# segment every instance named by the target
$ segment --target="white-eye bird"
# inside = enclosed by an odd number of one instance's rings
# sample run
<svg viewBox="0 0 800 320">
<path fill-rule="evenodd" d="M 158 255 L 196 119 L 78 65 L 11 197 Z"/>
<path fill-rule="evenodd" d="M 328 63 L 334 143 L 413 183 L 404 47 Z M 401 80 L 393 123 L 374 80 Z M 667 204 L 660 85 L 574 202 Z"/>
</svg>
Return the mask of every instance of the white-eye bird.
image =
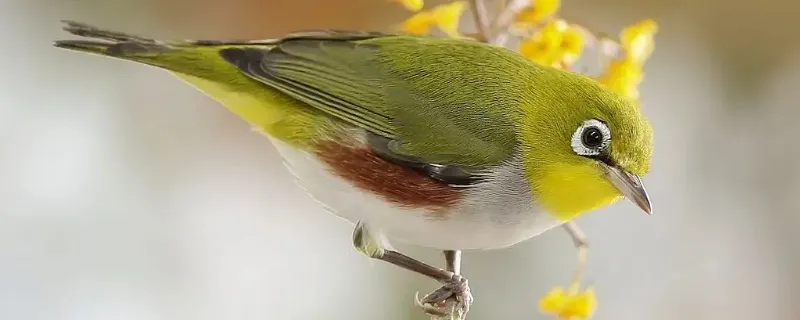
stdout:
<svg viewBox="0 0 800 320">
<path fill-rule="evenodd" d="M 250 41 L 161 41 L 100 29 L 81 23 L 66 21 L 65 31 L 88 39 L 55 41 L 56 47 L 122 59 L 165 69 L 221 103 L 269 137 L 301 187 L 329 211 L 356 224 L 353 242 L 367 255 L 431 277 L 443 283 L 442 287 L 418 301 L 432 314 L 445 302 L 453 302 L 462 318 L 473 301 L 466 280 L 457 273 L 460 250 L 488 250 L 511 246 L 625 196 L 650 215 L 652 206 L 640 178 L 648 172 L 653 147 L 651 127 L 636 105 L 587 77 L 534 63 L 507 49 L 471 40 L 363 32 L 324 31 L 291 34 L 277 39 Z M 383 238 L 446 251 L 447 270 L 434 267 L 392 250 Z"/>
</svg>

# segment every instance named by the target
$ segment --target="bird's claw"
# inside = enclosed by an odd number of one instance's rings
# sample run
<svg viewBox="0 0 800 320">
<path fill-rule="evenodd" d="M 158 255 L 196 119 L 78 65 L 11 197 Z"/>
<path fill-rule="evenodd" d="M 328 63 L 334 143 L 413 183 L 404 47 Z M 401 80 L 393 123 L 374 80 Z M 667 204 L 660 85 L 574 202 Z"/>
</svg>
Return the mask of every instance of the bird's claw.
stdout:
<svg viewBox="0 0 800 320">
<path fill-rule="evenodd" d="M 426 313 L 434 317 L 434 319 L 453 319 L 464 320 L 473 301 L 473 297 L 470 291 L 467 279 L 459 275 L 454 275 L 451 279 L 443 284 L 441 287 L 420 299 L 418 295 L 415 295 L 415 304 Z"/>
</svg>

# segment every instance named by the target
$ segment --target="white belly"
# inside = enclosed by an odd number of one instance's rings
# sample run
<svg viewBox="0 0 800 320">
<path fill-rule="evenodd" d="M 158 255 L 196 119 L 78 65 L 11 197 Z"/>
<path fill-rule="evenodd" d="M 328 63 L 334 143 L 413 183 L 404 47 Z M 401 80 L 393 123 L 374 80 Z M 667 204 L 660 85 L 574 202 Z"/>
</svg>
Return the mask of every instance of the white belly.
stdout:
<svg viewBox="0 0 800 320">
<path fill-rule="evenodd" d="M 290 146 L 276 139 L 271 139 L 284 160 L 286 166 L 296 178 L 299 185 L 314 199 L 330 212 L 353 223 L 364 221 L 372 230 L 380 232 L 390 240 L 397 240 L 415 245 L 446 250 L 468 250 L 493 249 L 507 247 L 535 236 L 559 224 L 534 204 L 527 184 L 513 182 L 513 177 L 504 177 L 512 183 L 489 183 L 470 189 L 465 197 L 449 212 L 435 214 L 423 208 L 413 209 L 398 206 L 386 201 L 379 195 L 362 190 L 331 172 L 328 166 L 315 156 Z M 517 174 L 509 170 L 508 175 Z"/>
</svg>

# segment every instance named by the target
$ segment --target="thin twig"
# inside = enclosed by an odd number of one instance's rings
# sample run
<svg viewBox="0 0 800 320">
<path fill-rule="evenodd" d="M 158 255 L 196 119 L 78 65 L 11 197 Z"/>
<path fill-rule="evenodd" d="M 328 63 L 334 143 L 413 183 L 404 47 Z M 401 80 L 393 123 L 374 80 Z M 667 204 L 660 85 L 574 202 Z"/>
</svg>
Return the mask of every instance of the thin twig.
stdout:
<svg viewBox="0 0 800 320">
<path fill-rule="evenodd" d="M 502 12 L 506 6 L 507 2 L 507 0 L 496 0 L 496 12 Z"/>
<path fill-rule="evenodd" d="M 509 37 L 508 30 L 511 25 L 516 14 L 519 10 L 525 7 L 529 0 L 509 0 L 504 8 L 496 17 L 492 22 L 490 26 L 490 33 L 494 35 L 493 39 L 489 39 L 490 42 L 496 45 L 503 46 Z"/>
<path fill-rule="evenodd" d="M 499 46 L 504 46 L 512 35 L 510 29 L 513 24 L 515 15 L 528 4 L 529 0 L 508 0 L 506 4 L 500 12 L 491 23 L 489 29 L 489 34 L 494 36 L 486 41 Z M 612 52 L 605 51 L 612 51 L 605 48 L 603 53 L 614 57 L 620 46 L 619 42 L 605 34 L 596 32 L 591 29 L 587 28 L 584 24 L 571 22 L 575 20 L 561 18 L 558 16 L 554 16 L 542 22 L 548 22 L 554 19 L 559 19 L 569 21 L 571 25 L 578 27 L 583 34 L 585 39 L 589 39 L 592 45 L 601 46 L 609 42 L 618 48 Z"/>
<path fill-rule="evenodd" d="M 486 9 L 482 0 L 471 0 L 471 4 L 472 10 L 473 15 L 480 39 L 476 40 L 483 41 L 488 41 L 491 36 L 491 30 L 489 30 L 489 22 L 487 13 Z"/>
<path fill-rule="evenodd" d="M 576 290 L 580 282 L 586 265 L 588 243 L 585 235 L 581 228 L 573 221 L 569 221 L 562 225 L 572 239 L 577 250 L 578 258 L 577 266 L 572 278 L 571 287 Z"/>
</svg>

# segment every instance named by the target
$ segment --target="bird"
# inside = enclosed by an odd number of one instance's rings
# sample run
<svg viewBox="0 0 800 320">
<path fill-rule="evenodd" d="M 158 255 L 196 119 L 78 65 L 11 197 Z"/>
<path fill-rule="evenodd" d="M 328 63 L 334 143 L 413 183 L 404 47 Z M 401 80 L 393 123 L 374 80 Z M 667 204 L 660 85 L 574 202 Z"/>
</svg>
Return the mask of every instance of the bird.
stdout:
<svg viewBox="0 0 800 320">
<path fill-rule="evenodd" d="M 325 210 L 354 224 L 351 241 L 362 254 L 438 280 L 443 286 L 414 301 L 429 315 L 465 317 L 473 300 L 467 279 L 460 274 L 461 252 L 508 248 L 624 197 L 650 215 L 653 206 L 641 179 L 649 172 L 653 148 L 653 129 L 637 104 L 583 75 L 533 62 L 506 48 L 467 39 L 365 31 L 321 30 L 289 33 L 274 39 L 244 40 L 158 40 L 96 27 L 86 23 L 64 20 L 63 30 L 80 38 L 54 41 L 57 48 L 114 58 L 165 70 L 215 100 L 265 135 L 272 143 L 298 186 Z M 419 261 L 392 248 L 395 241 L 443 251 L 446 260 L 444 269 Z"/>
</svg>

